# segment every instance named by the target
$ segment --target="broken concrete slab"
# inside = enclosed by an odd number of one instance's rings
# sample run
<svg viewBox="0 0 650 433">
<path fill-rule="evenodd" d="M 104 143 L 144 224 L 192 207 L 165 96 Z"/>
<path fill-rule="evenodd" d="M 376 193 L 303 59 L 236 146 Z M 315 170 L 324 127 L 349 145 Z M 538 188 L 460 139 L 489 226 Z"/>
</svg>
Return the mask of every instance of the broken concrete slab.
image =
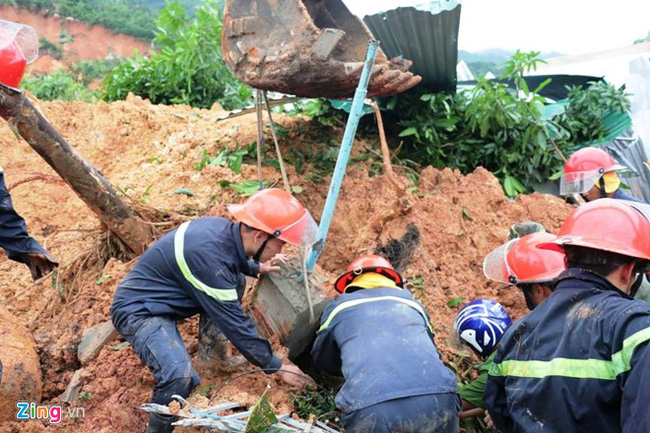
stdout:
<svg viewBox="0 0 650 433">
<path fill-rule="evenodd" d="M 105 344 L 116 336 L 117 332 L 110 321 L 106 321 L 85 330 L 80 343 L 79 344 L 77 354 L 79 360 L 84 365 L 96 358 Z"/>
<path fill-rule="evenodd" d="M 286 264 L 282 264 L 280 273 L 268 274 L 261 278 L 249 308 L 250 315 L 256 323 L 261 334 L 267 337 L 277 335 L 281 343 L 289 348 L 289 358 L 293 361 L 311 349 L 319 323 L 320 316 L 326 305 L 330 300 L 324 296 L 322 292 L 315 288 L 327 283 L 327 278 L 317 268 L 309 277 L 311 298 L 314 309 L 315 320 L 311 322 L 310 317 L 307 296 L 302 275 L 300 262 L 295 259 Z"/>
<path fill-rule="evenodd" d="M 73 376 L 65 391 L 61 397 L 61 401 L 65 403 L 71 403 L 76 401 L 83 384 L 82 380 L 83 368 L 76 371 Z"/>
</svg>

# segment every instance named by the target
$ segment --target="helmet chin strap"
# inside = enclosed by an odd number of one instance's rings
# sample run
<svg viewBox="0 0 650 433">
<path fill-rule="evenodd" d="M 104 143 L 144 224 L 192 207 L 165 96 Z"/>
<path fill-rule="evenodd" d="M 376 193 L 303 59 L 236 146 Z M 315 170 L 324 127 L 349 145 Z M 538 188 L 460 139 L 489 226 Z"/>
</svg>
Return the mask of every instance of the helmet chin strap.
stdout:
<svg viewBox="0 0 650 433">
<path fill-rule="evenodd" d="M 264 241 L 253 257 L 253 261 L 254 260 L 258 262 L 261 256 L 265 249 L 268 242 L 271 238 L 270 234 Z"/>
<path fill-rule="evenodd" d="M 605 187 L 605 181 L 603 176 L 602 175 L 599 179 L 600 198 L 607 198 L 607 193 Z"/>
</svg>

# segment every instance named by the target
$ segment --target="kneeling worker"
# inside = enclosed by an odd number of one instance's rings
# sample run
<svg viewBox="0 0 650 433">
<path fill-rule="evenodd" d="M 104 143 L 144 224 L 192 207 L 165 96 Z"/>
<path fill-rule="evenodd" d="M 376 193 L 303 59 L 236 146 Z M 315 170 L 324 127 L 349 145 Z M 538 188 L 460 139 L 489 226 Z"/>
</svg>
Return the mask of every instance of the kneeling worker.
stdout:
<svg viewBox="0 0 650 433">
<path fill-rule="evenodd" d="M 284 364 L 273 354 L 270 343 L 259 336 L 253 322 L 243 311 L 237 291 L 243 274 L 254 276 L 276 270 L 271 261 L 282 249 L 285 242 L 297 246 L 307 246 L 315 242 L 318 228 L 309 213 L 298 200 L 283 190 L 267 189 L 256 193 L 241 205 L 230 205 L 229 210 L 239 222 L 232 222 L 223 218 L 201 218 L 185 223 L 161 238 L 145 251 L 134 268 L 118 286 L 111 309 L 111 317 L 115 327 L 131 345 L 140 358 L 153 372 L 156 383 L 151 402 L 166 405 L 175 393 L 185 398 L 200 383 L 175 321 L 205 312 L 217 327 L 250 362 L 270 373 L 276 372 L 285 383 L 300 386 L 305 380 L 296 366 Z M 147 432 L 171 432 L 174 418 L 151 413 Z"/>
<path fill-rule="evenodd" d="M 353 261 L 335 283 L 335 289 L 342 295 L 326 307 L 312 352 L 315 366 L 327 373 L 343 377 L 346 381 L 336 397 L 336 406 L 342 413 L 342 423 L 347 433 L 368 432 L 434 432 L 445 433 L 458 432 L 458 415 L 460 404 L 456 390 L 456 379 L 454 373 L 443 365 L 434 342 L 433 330 L 426 310 L 404 287 L 404 280 L 387 260 L 379 256 L 367 255 Z"/>
</svg>

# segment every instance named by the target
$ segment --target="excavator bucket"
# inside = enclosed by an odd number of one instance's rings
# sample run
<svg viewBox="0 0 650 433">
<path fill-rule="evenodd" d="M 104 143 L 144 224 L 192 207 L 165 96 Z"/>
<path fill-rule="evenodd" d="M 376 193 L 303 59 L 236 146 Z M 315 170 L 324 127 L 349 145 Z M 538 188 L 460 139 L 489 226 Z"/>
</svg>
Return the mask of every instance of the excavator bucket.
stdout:
<svg viewBox="0 0 650 433">
<path fill-rule="evenodd" d="M 363 22 L 351 13 L 341 0 L 226 0 L 222 39 L 224 59 L 239 80 L 255 88 L 307 97 L 343 98 L 353 96 L 360 77 L 368 41 L 374 38 Z M 413 62 L 400 58 L 388 59 L 380 49 L 377 56 L 368 88 L 368 96 L 387 96 L 400 93 L 418 84 L 422 78 L 407 71 Z"/>
</svg>

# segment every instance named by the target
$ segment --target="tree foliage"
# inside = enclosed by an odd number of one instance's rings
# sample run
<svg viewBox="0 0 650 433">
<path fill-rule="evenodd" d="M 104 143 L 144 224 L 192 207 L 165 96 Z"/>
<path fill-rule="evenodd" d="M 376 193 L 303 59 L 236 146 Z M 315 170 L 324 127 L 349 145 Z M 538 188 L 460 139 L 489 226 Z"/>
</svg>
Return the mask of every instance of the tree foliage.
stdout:
<svg viewBox="0 0 650 433">
<path fill-rule="evenodd" d="M 208 108 L 218 101 L 226 108 L 240 107 L 250 101 L 252 90 L 236 80 L 223 61 L 222 57 L 220 39 L 222 21 L 221 11 L 216 0 L 206 0 L 203 6 L 196 9 L 196 18 L 191 18 L 186 14 L 185 7 L 174 0 L 159 12 L 159 16 L 156 22 L 158 27 L 154 41 L 158 51 L 150 53 L 149 57 L 136 53 L 134 58 L 128 59 L 104 79 L 104 99 L 110 101 L 124 99 L 129 92 L 149 99 L 154 104 L 186 104 L 197 107 Z"/>
<path fill-rule="evenodd" d="M 612 111 L 624 112 L 629 109 L 629 100 L 624 92 L 604 82 L 593 83 L 587 88 L 570 88 L 565 114 L 547 120 L 543 115 L 545 99 L 537 93 L 551 81 L 545 81 L 536 89 L 529 89 L 523 77 L 541 61 L 537 52 L 523 53 L 518 51 L 504 66 L 503 77 L 514 84 L 514 91 L 502 82 L 479 79 L 476 87 L 456 94 L 421 94 L 414 93 L 390 99 L 386 117 L 402 126 L 401 137 L 408 138 L 407 157 L 423 165 L 455 168 L 466 174 L 480 165 L 494 173 L 500 180 L 509 196 L 532 190 L 535 185 L 545 182 L 563 168 L 563 160 L 559 153 L 570 154 L 577 144 L 603 139 L 607 132 L 602 120 L 604 113 Z"/>
<path fill-rule="evenodd" d="M 156 14 L 152 9 L 136 2 L 125 0 L 0 0 L 0 3 L 11 4 L 24 7 L 51 15 L 57 14 L 64 17 L 71 17 L 90 24 L 100 24 L 118 33 L 128 34 L 142 39 L 149 40 L 153 37 L 155 28 L 154 22 Z"/>
<path fill-rule="evenodd" d="M 41 76 L 30 77 L 22 81 L 21 88 L 29 91 L 40 100 L 57 100 L 72 101 L 95 102 L 97 98 L 96 92 L 89 90 L 87 86 L 78 80 L 74 75 L 69 73 L 64 69 L 60 69 L 52 73 Z"/>
</svg>

